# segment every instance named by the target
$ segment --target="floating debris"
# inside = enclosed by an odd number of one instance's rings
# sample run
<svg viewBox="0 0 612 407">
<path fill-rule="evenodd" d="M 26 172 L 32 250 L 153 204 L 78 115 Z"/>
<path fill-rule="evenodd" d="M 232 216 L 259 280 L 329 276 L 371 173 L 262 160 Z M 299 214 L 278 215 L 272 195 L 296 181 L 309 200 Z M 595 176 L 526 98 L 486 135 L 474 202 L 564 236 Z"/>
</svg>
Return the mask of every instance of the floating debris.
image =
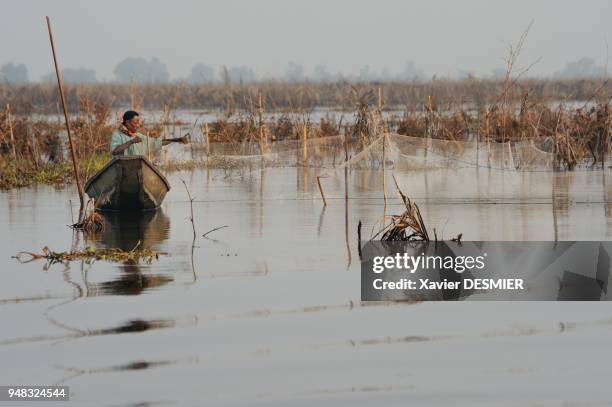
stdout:
<svg viewBox="0 0 612 407">
<path fill-rule="evenodd" d="M 83 260 L 88 264 L 92 263 L 97 260 L 113 262 L 126 262 L 136 264 L 142 261 L 150 265 L 153 260 L 157 260 L 160 255 L 168 255 L 164 252 L 157 252 L 151 249 L 138 249 L 140 241 L 133 250 L 127 251 L 116 248 L 99 249 L 89 246 L 81 250 L 66 252 L 56 252 L 52 251 L 46 246 L 42 249 L 42 253 L 35 253 L 23 251 L 14 256 L 20 263 L 28 263 L 35 260 L 45 259 L 50 265 L 58 263 L 64 263 L 77 260 Z"/>
</svg>

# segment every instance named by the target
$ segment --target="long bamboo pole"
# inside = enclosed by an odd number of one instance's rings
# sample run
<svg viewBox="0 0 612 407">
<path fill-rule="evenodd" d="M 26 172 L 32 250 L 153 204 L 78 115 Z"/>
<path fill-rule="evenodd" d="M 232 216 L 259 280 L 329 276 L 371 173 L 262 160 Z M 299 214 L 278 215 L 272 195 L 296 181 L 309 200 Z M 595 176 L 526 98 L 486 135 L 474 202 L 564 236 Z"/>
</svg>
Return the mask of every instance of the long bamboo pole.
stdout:
<svg viewBox="0 0 612 407">
<path fill-rule="evenodd" d="M 84 197 L 84 190 L 80 178 L 76 156 L 73 142 L 71 132 L 67 108 L 63 88 L 61 76 L 57 60 L 54 42 L 52 33 L 50 20 L 48 16 L 46 16 L 46 20 L 48 29 L 52 52 L 56 74 L 60 96 L 63 108 L 65 122 L 73 166 L 80 202 L 80 208 L 79 223 L 82 219 L 85 200 Z"/>
</svg>

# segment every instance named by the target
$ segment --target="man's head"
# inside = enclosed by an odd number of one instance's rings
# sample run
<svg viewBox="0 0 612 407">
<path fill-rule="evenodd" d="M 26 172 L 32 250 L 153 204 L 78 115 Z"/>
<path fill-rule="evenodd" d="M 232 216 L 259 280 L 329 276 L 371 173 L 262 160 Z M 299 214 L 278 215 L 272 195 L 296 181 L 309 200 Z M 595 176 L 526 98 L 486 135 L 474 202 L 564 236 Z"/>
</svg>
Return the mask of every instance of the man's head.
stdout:
<svg viewBox="0 0 612 407">
<path fill-rule="evenodd" d="M 139 115 L 140 114 L 135 111 L 129 110 L 130 111 L 126 111 L 123 115 L 123 124 L 130 132 L 134 132 L 134 133 L 138 131 L 140 127 L 140 119 Z"/>
</svg>

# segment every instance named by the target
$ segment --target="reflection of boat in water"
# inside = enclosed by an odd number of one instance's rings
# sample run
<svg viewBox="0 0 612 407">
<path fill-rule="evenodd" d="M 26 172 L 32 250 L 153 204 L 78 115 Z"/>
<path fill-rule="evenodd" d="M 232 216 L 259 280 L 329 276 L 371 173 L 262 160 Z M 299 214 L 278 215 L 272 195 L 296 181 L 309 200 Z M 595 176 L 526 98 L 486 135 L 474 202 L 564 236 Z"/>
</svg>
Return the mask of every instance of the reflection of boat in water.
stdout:
<svg viewBox="0 0 612 407">
<path fill-rule="evenodd" d="M 88 296 L 115 295 L 138 295 L 147 290 L 163 286 L 174 281 L 174 277 L 167 275 L 154 275 L 142 273 L 137 265 L 131 264 L 126 264 L 121 275 L 117 279 L 110 281 L 95 283 L 89 283 L 87 286 L 88 292 Z"/>
<path fill-rule="evenodd" d="M 85 186 L 85 190 L 88 196 L 95 199 L 97 208 L 103 211 L 116 211 L 128 209 L 143 210 L 151 210 L 159 207 L 170 188 L 169 183 L 157 168 L 142 156 L 118 156 L 109 161 L 105 166 L 88 180 Z"/>
<path fill-rule="evenodd" d="M 108 248 L 119 248 L 123 250 L 132 250 L 138 243 L 140 248 L 150 248 L 162 242 L 168 238 L 170 223 L 169 219 L 161 209 L 156 211 L 134 212 L 106 212 L 102 214 L 104 221 L 104 229 L 94 236 L 96 243 L 100 243 Z"/>
<path fill-rule="evenodd" d="M 141 212 L 113 212 L 103 213 L 105 226 L 104 230 L 92 236 L 96 244 L 109 248 L 119 248 L 123 250 L 132 250 L 137 246 L 141 248 L 150 248 L 158 245 L 168 238 L 170 223 L 169 218 L 160 210 Z M 125 263 L 120 266 L 121 272 L 115 280 L 92 283 L 87 283 L 88 296 L 105 295 L 138 295 L 147 290 L 162 286 L 175 280 L 171 275 L 143 273 L 138 264 Z"/>
</svg>

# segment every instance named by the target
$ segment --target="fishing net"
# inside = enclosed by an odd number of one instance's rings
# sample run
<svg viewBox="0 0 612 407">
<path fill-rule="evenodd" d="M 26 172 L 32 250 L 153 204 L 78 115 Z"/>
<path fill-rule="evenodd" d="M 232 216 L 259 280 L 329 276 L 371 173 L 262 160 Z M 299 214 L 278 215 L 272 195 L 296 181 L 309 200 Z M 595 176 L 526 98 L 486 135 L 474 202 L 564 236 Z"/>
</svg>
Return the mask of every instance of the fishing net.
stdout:
<svg viewBox="0 0 612 407">
<path fill-rule="evenodd" d="M 398 204 L 395 182 L 411 198 L 420 203 L 434 202 L 438 204 L 493 203 L 524 202 L 538 204 L 561 199 L 565 196 L 587 201 L 606 199 L 592 196 L 591 191 L 583 181 L 591 171 L 585 170 L 588 165 L 571 171 L 554 171 L 553 145 L 548 139 L 515 141 L 503 143 L 471 139 L 458 141 L 390 134 L 372 134 L 370 138 L 339 135 L 335 136 L 274 141 L 261 145 L 255 140 L 241 143 L 197 142 L 190 145 L 175 145 L 169 148 L 166 160 L 201 162 L 201 168 L 222 169 L 238 177 L 251 177 L 253 187 L 260 186 L 267 197 L 275 199 L 320 198 L 324 193 L 328 199 L 343 199 L 346 192 L 351 198 L 370 199 L 379 204 L 384 196 Z M 603 190 L 609 190 L 610 177 L 602 177 Z M 164 157 L 160 156 L 156 161 L 163 166 Z"/>
<path fill-rule="evenodd" d="M 226 163 L 266 166 L 304 166 L 334 168 L 348 166 L 354 168 L 381 169 L 384 162 L 387 169 L 410 170 L 454 169 L 463 168 L 485 168 L 508 171 L 552 171 L 554 162 L 554 153 L 548 150 L 551 145 L 544 140 L 538 142 L 531 140 L 501 143 L 496 142 L 458 141 L 406 136 L 397 134 L 385 134 L 373 139 L 367 146 L 362 139 L 346 139 L 343 135 L 301 140 L 286 140 L 266 143 L 262 145 L 257 142 L 199 144 L 178 149 L 171 150 L 166 157 L 161 156 L 155 157 L 158 163 L 162 160 L 211 160 L 218 164 Z"/>
<path fill-rule="evenodd" d="M 553 162 L 553 153 L 544 151 L 537 147 L 533 141 L 512 142 L 502 143 L 470 141 L 460 141 L 420 138 L 393 134 L 386 137 L 389 154 L 389 159 L 392 163 L 394 168 L 403 169 L 439 169 L 479 167 L 511 171 L 551 170 Z"/>
</svg>

